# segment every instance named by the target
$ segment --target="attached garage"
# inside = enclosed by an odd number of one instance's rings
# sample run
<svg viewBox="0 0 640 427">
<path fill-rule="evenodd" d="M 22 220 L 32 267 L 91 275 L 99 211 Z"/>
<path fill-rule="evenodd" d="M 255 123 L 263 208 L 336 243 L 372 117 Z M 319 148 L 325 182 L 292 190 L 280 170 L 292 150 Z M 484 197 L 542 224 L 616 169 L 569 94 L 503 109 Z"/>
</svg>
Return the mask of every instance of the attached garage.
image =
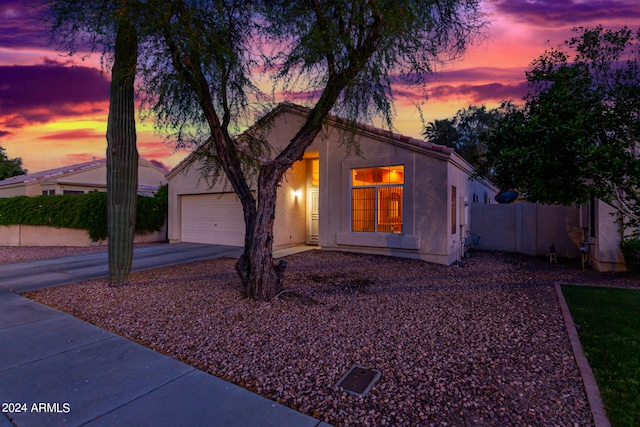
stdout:
<svg viewBox="0 0 640 427">
<path fill-rule="evenodd" d="M 244 246 L 245 227 L 241 202 L 235 193 L 219 193 L 213 194 L 181 195 L 181 234 L 183 242 L 237 246 Z"/>
</svg>

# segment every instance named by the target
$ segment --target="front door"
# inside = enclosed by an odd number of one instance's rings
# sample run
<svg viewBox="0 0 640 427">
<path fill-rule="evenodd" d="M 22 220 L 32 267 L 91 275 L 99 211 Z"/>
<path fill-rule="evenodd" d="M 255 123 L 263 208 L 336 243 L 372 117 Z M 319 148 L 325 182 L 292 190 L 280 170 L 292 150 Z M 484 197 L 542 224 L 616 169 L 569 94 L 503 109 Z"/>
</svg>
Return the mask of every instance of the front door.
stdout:
<svg viewBox="0 0 640 427">
<path fill-rule="evenodd" d="M 308 214 L 308 222 L 307 243 L 309 244 L 318 245 L 319 229 L 319 187 L 311 187 L 309 190 L 307 201 L 308 200 L 307 210 Z"/>
</svg>

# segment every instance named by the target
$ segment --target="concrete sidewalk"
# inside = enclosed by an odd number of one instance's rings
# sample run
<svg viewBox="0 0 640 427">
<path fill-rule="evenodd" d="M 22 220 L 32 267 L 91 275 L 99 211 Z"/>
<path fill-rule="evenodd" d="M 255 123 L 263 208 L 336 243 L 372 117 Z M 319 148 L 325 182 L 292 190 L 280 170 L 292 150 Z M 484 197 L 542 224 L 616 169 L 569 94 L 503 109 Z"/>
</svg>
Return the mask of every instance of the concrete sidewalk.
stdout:
<svg viewBox="0 0 640 427">
<path fill-rule="evenodd" d="M 12 263 L 0 264 L 0 286 L 22 293 L 31 290 L 63 285 L 101 278 L 109 276 L 107 252 L 95 253 Z M 164 244 L 134 249 L 132 271 L 137 271 L 190 262 L 223 257 L 238 257 L 242 252 L 242 248 L 229 246 L 211 245 L 188 243 L 177 243 L 173 244 Z"/>
<path fill-rule="evenodd" d="M 19 426 L 196 426 L 329 426 L 324 423 L 253 393 L 64 313 L 29 300 L 9 289 L 0 270 L 0 403 L 3 413 L 0 417 L 0 427 Z M 39 264 L 32 278 L 43 283 L 30 286 L 16 279 L 20 274 L 29 275 L 15 264 L 11 267 L 13 287 L 32 289 L 49 286 L 71 276 L 59 267 L 69 260 L 59 259 L 59 263 Z M 48 280 L 47 267 L 55 277 L 57 271 L 65 273 L 55 280 Z M 101 266 L 97 265 L 85 272 L 88 276 Z M 72 277 L 85 277 L 76 273 Z"/>
</svg>

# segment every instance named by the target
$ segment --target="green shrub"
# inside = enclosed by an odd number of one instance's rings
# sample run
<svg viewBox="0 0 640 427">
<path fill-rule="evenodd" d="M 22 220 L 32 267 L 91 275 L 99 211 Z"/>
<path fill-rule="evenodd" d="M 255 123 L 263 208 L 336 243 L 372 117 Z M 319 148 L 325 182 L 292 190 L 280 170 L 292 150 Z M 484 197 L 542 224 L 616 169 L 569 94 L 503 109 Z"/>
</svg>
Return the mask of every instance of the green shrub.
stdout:
<svg viewBox="0 0 640 427">
<path fill-rule="evenodd" d="M 621 248 L 624 259 L 627 266 L 631 271 L 636 272 L 640 272 L 640 239 L 626 239 L 621 242 Z"/>
<path fill-rule="evenodd" d="M 145 234 L 160 230 L 167 216 L 168 206 L 168 187 L 166 184 L 161 187 L 154 197 L 148 197 L 138 196 L 137 206 L 136 227 L 136 234 Z"/>
<path fill-rule="evenodd" d="M 95 241 L 107 239 L 107 215 L 106 192 L 91 192 L 83 195 L 70 195 L 40 196 L 32 197 L 20 196 L 12 198 L 0 198 L 0 225 L 40 225 L 87 230 L 91 239 Z M 145 234 L 162 229 L 167 213 L 167 190 L 163 189 L 162 194 L 152 197 L 138 196 L 138 202 L 136 222 L 136 234 Z"/>
</svg>

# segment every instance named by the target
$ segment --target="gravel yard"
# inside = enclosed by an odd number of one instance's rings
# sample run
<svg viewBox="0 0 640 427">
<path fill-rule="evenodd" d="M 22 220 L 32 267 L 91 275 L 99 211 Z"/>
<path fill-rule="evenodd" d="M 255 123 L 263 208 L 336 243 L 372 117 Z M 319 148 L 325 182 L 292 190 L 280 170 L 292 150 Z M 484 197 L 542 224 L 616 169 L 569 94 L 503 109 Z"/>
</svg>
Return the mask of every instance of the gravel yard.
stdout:
<svg viewBox="0 0 640 427">
<path fill-rule="evenodd" d="M 233 260 L 220 259 L 133 273 L 129 287 L 109 288 L 106 279 L 34 292 L 26 296 L 57 308 L 336 426 L 492 425 L 579 426 L 594 425 L 572 351 L 552 283 L 563 282 L 615 286 L 640 287 L 638 276 L 582 271 L 577 264 L 553 265 L 538 259 L 507 254 L 482 252 L 467 261 L 465 267 L 432 265 L 421 261 L 368 255 L 314 251 L 287 257 L 286 292 L 270 303 L 257 303 L 242 298 Z M 333 388 L 339 379 L 354 364 L 381 370 L 381 378 L 363 399 Z"/>
<path fill-rule="evenodd" d="M 20 262 L 24 261 L 58 257 L 91 253 L 100 252 L 107 252 L 107 246 L 79 247 L 22 247 L 0 246 L 0 263 Z"/>
<path fill-rule="evenodd" d="M 22 247 L 0 246 L 0 263 L 7 263 L 61 257 L 65 256 L 87 254 L 108 251 L 108 247 L 105 245 L 103 246 L 77 247 L 64 246 L 54 247 L 30 247 L 28 246 Z M 141 243 L 135 244 L 135 248 L 143 247 L 153 245 L 162 244 L 160 243 Z"/>
</svg>

